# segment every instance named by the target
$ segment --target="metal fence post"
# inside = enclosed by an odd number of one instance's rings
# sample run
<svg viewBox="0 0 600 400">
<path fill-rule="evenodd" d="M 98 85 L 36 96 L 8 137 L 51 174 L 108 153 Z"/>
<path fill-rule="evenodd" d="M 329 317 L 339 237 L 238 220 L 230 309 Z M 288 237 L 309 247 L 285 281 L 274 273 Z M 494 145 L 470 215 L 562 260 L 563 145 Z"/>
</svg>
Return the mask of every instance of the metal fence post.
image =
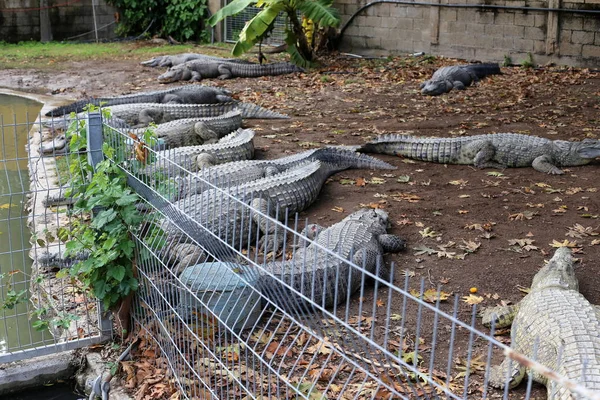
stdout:
<svg viewBox="0 0 600 400">
<path fill-rule="evenodd" d="M 95 170 L 98 163 L 99 163 L 105 158 L 102 150 L 103 144 L 103 132 L 102 117 L 100 112 L 90 112 L 88 114 L 86 123 L 87 125 L 86 133 L 88 156 L 88 162 Z M 99 327 L 101 332 L 101 336 L 108 338 L 111 337 L 112 325 L 107 313 L 101 301 L 98 306 L 98 313 Z"/>
</svg>

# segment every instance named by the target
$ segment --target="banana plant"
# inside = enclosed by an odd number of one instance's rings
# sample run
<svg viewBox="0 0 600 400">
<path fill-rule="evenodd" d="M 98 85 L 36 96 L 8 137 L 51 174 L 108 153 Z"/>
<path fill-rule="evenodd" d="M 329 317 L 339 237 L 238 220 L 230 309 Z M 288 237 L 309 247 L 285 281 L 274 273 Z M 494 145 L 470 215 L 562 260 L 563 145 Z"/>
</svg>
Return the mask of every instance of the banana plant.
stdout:
<svg viewBox="0 0 600 400">
<path fill-rule="evenodd" d="M 312 44 L 312 34 L 314 28 L 337 27 L 340 22 L 339 13 L 332 5 L 334 0 L 234 0 L 222 8 L 209 19 L 208 23 L 214 26 L 227 17 L 233 16 L 250 6 L 261 8 L 261 11 L 245 24 L 232 51 L 235 57 L 247 52 L 269 32 L 279 14 L 283 12 L 288 20 L 290 28 L 286 30 L 285 41 L 287 45 L 287 50 L 293 63 L 302 67 L 310 67 L 315 57 Z M 301 23 L 301 20 L 312 21 L 312 24 Z M 307 39 L 307 33 L 311 39 Z"/>
</svg>

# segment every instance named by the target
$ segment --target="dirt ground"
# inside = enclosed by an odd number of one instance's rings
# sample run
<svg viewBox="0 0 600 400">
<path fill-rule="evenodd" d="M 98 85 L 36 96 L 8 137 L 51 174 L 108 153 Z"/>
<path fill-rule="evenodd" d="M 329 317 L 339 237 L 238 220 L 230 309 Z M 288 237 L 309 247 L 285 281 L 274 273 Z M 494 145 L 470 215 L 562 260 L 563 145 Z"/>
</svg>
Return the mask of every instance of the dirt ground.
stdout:
<svg viewBox="0 0 600 400">
<path fill-rule="evenodd" d="M 324 225 L 333 224 L 361 206 L 381 207 L 388 211 L 394 224 L 391 232 L 404 237 L 408 245 L 406 252 L 386 256 L 386 261 L 396 263 L 397 286 L 403 283 L 402 270 L 412 276 L 410 288 L 418 288 L 423 277 L 426 289 L 441 285 L 444 292 L 467 296 L 473 287 L 484 300 L 479 306 L 493 306 L 502 301 L 517 302 L 523 295 L 518 286 L 528 287 L 534 274 L 552 254 L 557 242 L 573 246 L 580 261 L 576 270 L 581 291 L 592 303 L 600 304 L 600 195 L 600 166 L 597 160 L 590 165 L 565 169 L 565 175 L 546 175 L 531 168 L 493 169 L 479 170 L 469 166 L 415 162 L 397 157 L 377 155 L 399 168 L 393 171 L 350 170 L 335 175 L 323 189 L 317 203 L 301 215 Z M 273 158 L 307 148 L 329 144 L 360 144 L 384 133 L 410 133 L 415 135 L 448 137 L 501 132 L 525 133 L 554 139 L 571 140 L 600 137 L 600 74 L 591 71 L 553 67 L 526 69 L 519 67 L 502 68 L 503 75 L 489 77 L 476 86 L 437 97 L 421 96 L 417 86 L 437 68 L 458 61 L 425 57 L 364 60 L 335 55 L 326 59 L 323 67 L 305 74 L 224 81 L 208 80 L 201 83 L 229 88 L 238 99 L 255 103 L 291 115 L 290 120 L 249 120 L 246 124 L 256 130 L 257 158 Z M 139 65 L 139 59 L 68 63 L 53 66 L 51 70 L 5 70 L 0 79 L 0 86 L 74 99 L 90 96 L 116 95 L 166 87 L 156 81 L 159 70 Z M 459 318 L 470 322 L 470 306 L 461 300 Z M 391 308 L 400 310 L 401 304 L 397 301 Z M 451 310 L 450 302 L 441 308 Z"/>
</svg>

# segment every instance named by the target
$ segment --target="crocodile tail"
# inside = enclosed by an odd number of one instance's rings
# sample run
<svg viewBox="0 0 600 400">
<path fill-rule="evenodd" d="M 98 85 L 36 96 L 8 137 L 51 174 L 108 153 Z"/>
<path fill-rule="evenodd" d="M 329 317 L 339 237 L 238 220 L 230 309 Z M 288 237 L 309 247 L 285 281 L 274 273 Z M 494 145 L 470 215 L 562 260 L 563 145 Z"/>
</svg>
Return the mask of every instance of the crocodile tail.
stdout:
<svg viewBox="0 0 600 400">
<path fill-rule="evenodd" d="M 331 164 L 336 171 L 352 168 L 353 169 L 395 169 L 398 168 L 386 162 L 371 156 L 364 154 L 356 153 L 353 148 L 331 147 L 324 147 L 326 148 L 317 149 L 313 155 L 312 158 Z"/>
<path fill-rule="evenodd" d="M 475 73 L 478 78 L 482 78 L 488 76 L 488 75 L 501 74 L 500 67 L 498 63 L 484 63 L 480 64 L 475 64 L 469 65 L 469 69 Z"/>
<path fill-rule="evenodd" d="M 241 111 L 243 118 L 256 119 L 288 119 L 289 116 L 270 110 L 264 108 L 258 105 L 251 103 L 238 103 L 237 106 Z"/>
<path fill-rule="evenodd" d="M 89 99 L 80 100 L 67 105 L 58 107 L 51 110 L 46 113 L 45 116 L 55 116 L 53 117 L 60 116 L 69 114 L 72 112 L 82 112 L 85 106 L 89 104 L 93 104 L 97 106 L 105 99 L 97 98 L 87 98 Z"/>
<path fill-rule="evenodd" d="M 356 146 L 356 151 L 370 153 L 370 152 L 377 153 L 382 153 L 381 148 L 387 144 L 397 142 L 403 141 L 409 139 L 414 139 L 414 137 L 409 135 L 393 134 L 387 135 L 381 135 L 372 141 L 362 145 Z"/>
</svg>

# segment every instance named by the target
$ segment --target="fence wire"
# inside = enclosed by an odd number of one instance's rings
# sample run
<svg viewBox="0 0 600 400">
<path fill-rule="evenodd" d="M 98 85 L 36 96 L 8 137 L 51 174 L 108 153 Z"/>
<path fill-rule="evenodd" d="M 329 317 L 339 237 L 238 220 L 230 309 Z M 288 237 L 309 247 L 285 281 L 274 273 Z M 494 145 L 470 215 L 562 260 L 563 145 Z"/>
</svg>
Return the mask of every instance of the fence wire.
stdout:
<svg viewBox="0 0 600 400">
<path fill-rule="evenodd" d="M 352 243 L 352 229 L 345 230 L 339 247 L 328 246 L 337 238 L 327 229 L 314 238 L 320 227 L 274 206 L 273 199 L 286 203 L 286 188 L 270 193 L 254 183 L 231 186 L 227 179 L 218 180 L 204 171 L 195 172 L 173 162 L 174 158 L 150 150 L 143 158 L 160 166 L 161 174 L 141 174 L 134 161 L 119 164 L 128 175 L 130 185 L 146 200 L 139 206 L 148 212 L 146 226 L 132 232 L 136 238 L 138 258 L 135 267 L 141 284 L 135 300 L 135 328 L 154 341 L 160 350 L 184 398 L 246 399 L 277 398 L 334 399 L 539 398 L 546 389 L 532 383 L 532 375 L 516 390 L 492 388 L 490 384 L 491 369 L 502 361 L 506 352 L 514 361 L 506 372 L 505 384 L 512 379 L 512 367 L 529 363 L 537 367 L 539 376 L 547 376 L 550 398 L 564 377 L 553 374 L 506 346 L 508 330 L 484 332 L 475 327 L 479 317 L 477 307 L 473 305 L 467 322 L 459 319 L 459 297 L 444 298 L 440 287 L 432 291 L 422 279 L 415 293 L 409 275 L 401 276 L 392 264 L 388 270 L 381 258 L 355 248 L 344 254 L 344 242 Z M 598 354 L 581 355 L 593 383 Z M 284 174 L 300 176 L 320 167 L 318 163 L 306 163 Z M 569 380 L 572 392 L 583 398 L 599 398 L 583 386 Z M 298 196 L 310 199 L 310 185 L 296 184 Z M 123 143 L 127 134 L 114 131 L 111 144 Z M 181 185 L 193 185 L 192 194 L 180 199 Z M 560 362 L 545 366 L 555 371 L 566 371 Z M 379 218 L 385 219 L 385 214 L 371 210 Z M 270 240 L 259 239 L 266 232 Z"/>
<path fill-rule="evenodd" d="M 0 96 L 0 189 L 0 363 L 45 355 L 98 343 L 110 337 L 110 323 L 100 314 L 97 300 L 90 298 L 80 282 L 69 277 L 62 278 L 56 277 L 59 271 L 73 264 L 63 262 L 64 245 L 59 238 L 60 229 L 68 228 L 75 218 L 82 218 L 66 206 L 52 203 L 52 198 L 62 192 L 61 185 L 67 183 L 71 177 L 68 165 L 71 154 L 44 156 L 41 151 L 42 139 L 49 135 L 49 131 L 36 122 L 36 114 L 23 111 L 27 106 L 12 106 L 20 103 L 19 98 Z"/>
</svg>

